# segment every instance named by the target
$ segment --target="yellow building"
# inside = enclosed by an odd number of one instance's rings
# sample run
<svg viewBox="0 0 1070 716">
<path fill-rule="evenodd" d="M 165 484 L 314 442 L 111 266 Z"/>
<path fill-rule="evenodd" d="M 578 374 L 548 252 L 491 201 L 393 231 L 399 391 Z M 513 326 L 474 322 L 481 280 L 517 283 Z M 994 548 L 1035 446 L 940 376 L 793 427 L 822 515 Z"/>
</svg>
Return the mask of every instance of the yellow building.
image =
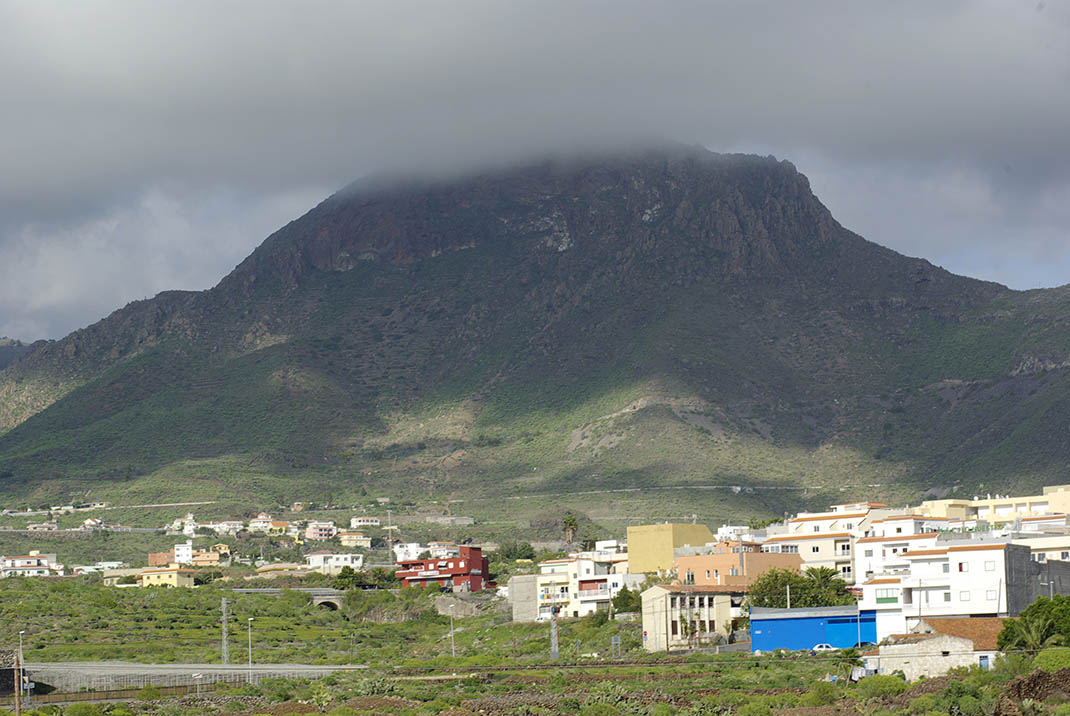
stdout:
<svg viewBox="0 0 1070 716">
<path fill-rule="evenodd" d="M 1045 486 L 1041 495 L 1013 497 L 988 495 L 970 500 L 962 499 L 951 499 L 923 501 L 913 512 L 928 516 L 968 520 L 972 519 L 983 520 L 994 524 L 1010 522 L 1020 519 L 1051 514 L 1070 514 L 1070 485 Z"/>
<path fill-rule="evenodd" d="M 159 586 L 166 587 L 194 587 L 194 570 L 173 566 L 171 567 L 146 569 L 137 575 L 138 586 L 143 587 Z"/>
<path fill-rule="evenodd" d="M 675 556 L 674 550 L 685 545 L 700 546 L 716 541 L 716 538 L 705 525 L 682 523 L 661 523 L 663 524 L 631 526 L 627 528 L 628 554 L 628 571 L 633 574 L 653 572 L 667 572 L 672 570 Z"/>
</svg>

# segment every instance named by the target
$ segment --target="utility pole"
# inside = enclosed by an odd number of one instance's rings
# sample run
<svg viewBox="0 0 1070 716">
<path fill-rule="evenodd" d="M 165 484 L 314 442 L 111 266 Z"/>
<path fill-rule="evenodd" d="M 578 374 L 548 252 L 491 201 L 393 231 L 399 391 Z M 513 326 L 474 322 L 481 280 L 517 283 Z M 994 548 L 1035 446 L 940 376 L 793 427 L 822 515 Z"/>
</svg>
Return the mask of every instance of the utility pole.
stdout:
<svg viewBox="0 0 1070 716">
<path fill-rule="evenodd" d="M 22 696 L 21 691 L 22 683 L 22 665 L 20 656 L 17 652 L 15 656 L 14 681 L 15 712 L 16 716 L 22 716 Z"/>
<path fill-rule="evenodd" d="M 744 576 L 744 563 L 743 544 L 742 533 L 739 533 L 738 539 L 739 559 L 739 576 L 742 577 Z"/>
<path fill-rule="evenodd" d="M 556 616 L 551 610 L 551 647 L 550 656 L 551 660 L 557 660 L 559 657 L 558 630 Z"/>
<path fill-rule="evenodd" d="M 225 665 L 229 663 L 229 654 L 228 631 L 229 627 L 228 608 L 228 599 L 224 597 L 221 604 L 222 616 L 221 620 L 222 624 L 221 659 L 221 663 Z"/>
<path fill-rule="evenodd" d="M 253 684 L 253 675 L 252 636 L 251 628 L 252 626 L 253 618 L 251 617 L 247 619 L 248 625 L 248 683 Z"/>
<path fill-rule="evenodd" d="M 786 598 L 787 602 L 786 605 L 789 610 L 791 607 L 790 584 L 786 584 Z"/>
<path fill-rule="evenodd" d="M 451 655 L 454 659 L 456 656 L 455 642 L 454 635 L 454 606 L 452 603 L 450 606 L 450 626 L 451 648 Z"/>
</svg>

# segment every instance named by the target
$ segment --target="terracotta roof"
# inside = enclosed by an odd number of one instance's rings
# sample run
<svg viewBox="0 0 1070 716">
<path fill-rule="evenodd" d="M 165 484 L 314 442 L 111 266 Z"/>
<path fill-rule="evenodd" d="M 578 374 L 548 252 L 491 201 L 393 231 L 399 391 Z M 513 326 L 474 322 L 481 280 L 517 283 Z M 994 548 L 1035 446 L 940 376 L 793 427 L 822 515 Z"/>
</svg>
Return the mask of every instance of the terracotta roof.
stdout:
<svg viewBox="0 0 1070 716">
<path fill-rule="evenodd" d="M 766 540 L 766 542 L 792 541 L 814 539 L 851 537 L 848 532 L 838 532 L 836 533 L 809 533 L 797 535 L 777 535 Z"/>
<path fill-rule="evenodd" d="M 959 546 L 949 546 L 947 551 L 971 551 L 994 550 L 1004 550 L 1007 543 L 995 543 L 993 544 L 963 545 Z"/>
<path fill-rule="evenodd" d="M 901 579 L 897 577 L 887 577 L 885 578 L 881 578 L 871 579 L 863 584 L 869 585 L 876 584 L 883 584 L 900 583 Z"/>
<path fill-rule="evenodd" d="M 954 618 L 923 618 L 923 623 L 929 626 L 935 633 L 968 639 L 973 642 L 975 651 L 993 651 L 997 649 L 997 637 L 1004 627 L 1004 620 L 996 617 L 958 617 Z"/>
<path fill-rule="evenodd" d="M 809 521 L 832 520 L 865 517 L 867 513 L 852 513 L 848 514 L 840 513 L 830 513 L 828 514 L 793 518 L 787 521 L 790 522 L 802 522 Z"/>
<path fill-rule="evenodd" d="M 932 517 L 914 514 L 909 514 L 907 515 L 899 515 L 891 516 L 873 521 L 874 524 L 886 522 L 906 520 L 933 521 L 948 521 L 949 518 L 941 517 Z"/>
<path fill-rule="evenodd" d="M 655 585 L 668 591 L 678 593 L 719 593 L 723 594 L 734 593 L 740 593 L 749 591 L 749 587 L 742 585 L 694 585 L 662 584 L 660 585 Z"/>
<path fill-rule="evenodd" d="M 942 555 L 947 554 L 947 549 L 928 549 L 926 550 L 909 550 L 902 555 L 908 557 L 917 556 Z"/>
<path fill-rule="evenodd" d="M 1033 521 L 1044 520 L 1061 519 L 1065 520 L 1066 515 L 1061 513 L 1056 514 L 1028 517 L 1022 518 L 1022 521 Z"/>
<path fill-rule="evenodd" d="M 929 533 L 923 533 L 907 535 L 898 535 L 887 537 L 865 537 L 857 540 L 858 543 L 896 542 L 903 541 L 920 539 L 933 538 L 937 537 L 940 533 L 933 532 Z"/>
</svg>

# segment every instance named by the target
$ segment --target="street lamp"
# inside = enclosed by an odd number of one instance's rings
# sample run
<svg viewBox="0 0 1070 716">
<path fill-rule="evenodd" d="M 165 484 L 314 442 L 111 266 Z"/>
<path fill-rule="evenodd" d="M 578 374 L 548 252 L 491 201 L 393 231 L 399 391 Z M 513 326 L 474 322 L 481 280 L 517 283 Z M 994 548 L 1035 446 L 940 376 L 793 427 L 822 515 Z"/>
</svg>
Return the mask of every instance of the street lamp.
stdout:
<svg viewBox="0 0 1070 716">
<path fill-rule="evenodd" d="M 248 683 L 252 684 L 253 680 L 252 669 L 253 664 L 252 647 L 252 628 L 253 618 L 251 617 L 247 619 L 248 627 Z"/>
</svg>

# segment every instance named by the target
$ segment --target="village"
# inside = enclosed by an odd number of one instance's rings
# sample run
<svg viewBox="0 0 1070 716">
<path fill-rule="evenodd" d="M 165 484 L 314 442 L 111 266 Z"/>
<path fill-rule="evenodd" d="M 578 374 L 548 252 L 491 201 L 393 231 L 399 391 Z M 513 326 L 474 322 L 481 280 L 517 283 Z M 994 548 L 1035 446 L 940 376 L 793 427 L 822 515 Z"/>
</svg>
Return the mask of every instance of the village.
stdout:
<svg viewBox="0 0 1070 716">
<path fill-rule="evenodd" d="M 219 567 L 245 566 L 234 587 L 248 580 L 283 580 L 288 585 L 358 574 L 374 568 L 390 576 L 385 588 L 432 587 L 442 591 L 507 602 L 513 622 L 555 622 L 603 613 L 610 619 L 642 621 L 642 648 L 651 653 L 707 650 L 822 653 L 852 648 L 861 654 L 864 673 L 903 673 L 909 679 L 939 675 L 959 666 L 991 667 L 1000 653 L 996 642 L 1007 618 L 1017 616 L 1037 599 L 1070 594 L 1070 485 L 1047 486 L 1040 495 L 928 500 L 902 508 L 869 501 L 839 503 L 822 512 L 804 512 L 766 525 L 722 525 L 713 530 L 697 521 L 628 526 L 623 539 L 594 540 L 575 548 L 574 534 L 565 541 L 573 546 L 537 558 L 499 553 L 500 544 L 402 541 L 390 518 L 354 514 L 344 526 L 328 519 L 280 520 L 263 511 L 251 519 L 198 522 L 191 512 L 163 527 L 176 540 L 170 551 L 147 553 L 141 567 L 113 559 L 67 567 L 55 552 L 42 550 L 1 558 L 0 577 L 55 578 L 91 575 L 116 588 L 195 588 L 205 575 L 220 579 Z M 274 561 L 240 553 L 221 539 L 238 535 L 269 536 L 303 548 L 301 561 Z M 771 595 L 770 586 L 789 573 L 838 588 L 843 598 L 829 604 L 805 582 L 784 579 Z M 109 526 L 96 516 L 83 521 L 81 531 L 105 530 Z"/>
</svg>

